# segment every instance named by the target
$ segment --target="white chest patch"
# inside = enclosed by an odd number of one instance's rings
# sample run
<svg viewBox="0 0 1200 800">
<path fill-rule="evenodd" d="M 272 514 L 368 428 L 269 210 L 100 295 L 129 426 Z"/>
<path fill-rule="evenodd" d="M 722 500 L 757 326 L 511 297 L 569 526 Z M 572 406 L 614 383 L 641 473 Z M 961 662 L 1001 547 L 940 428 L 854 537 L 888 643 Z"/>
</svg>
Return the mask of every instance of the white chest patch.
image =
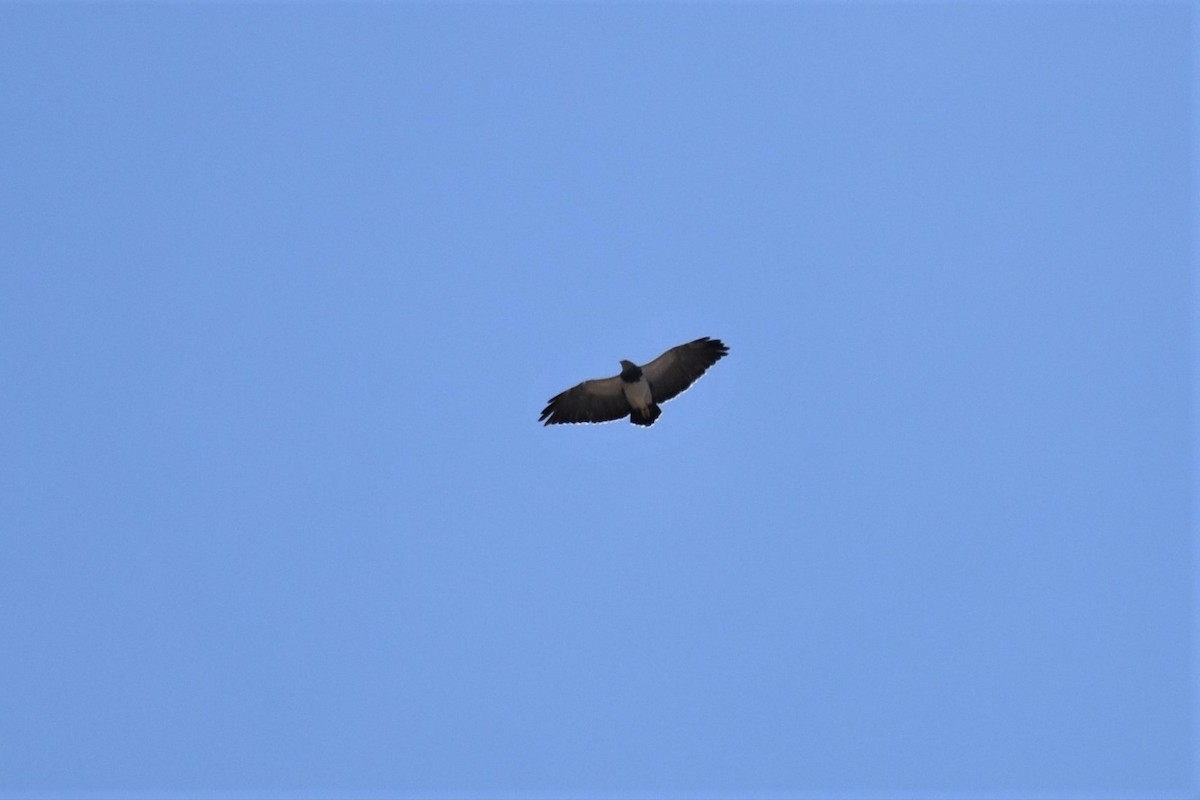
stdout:
<svg viewBox="0 0 1200 800">
<path fill-rule="evenodd" d="M 625 396 L 630 405 L 640 411 L 645 411 L 653 402 L 652 394 L 649 386 L 644 377 L 633 383 L 623 383 L 622 386 Z"/>
</svg>

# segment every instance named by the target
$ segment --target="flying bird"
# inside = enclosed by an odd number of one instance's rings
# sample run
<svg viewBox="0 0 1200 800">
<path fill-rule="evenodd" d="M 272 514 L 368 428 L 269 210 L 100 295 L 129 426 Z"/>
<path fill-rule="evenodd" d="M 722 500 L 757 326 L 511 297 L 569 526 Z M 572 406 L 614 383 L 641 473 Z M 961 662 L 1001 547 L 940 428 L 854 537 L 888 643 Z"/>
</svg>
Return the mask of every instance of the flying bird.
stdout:
<svg viewBox="0 0 1200 800">
<path fill-rule="evenodd" d="M 659 405 L 684 392 L 710 367 L 728 353 L 728 347 L 718 339 L 705 337 L 670 349 L 649 363 L 639 366 L 628 360 L 619 361 L 622 369 L 619 375 L 607 378 L 588 380 L 551 398 L 538 419 L 545 424 L 609 422 L 628 416 L 634 425 L 651 426 L 662 413 Z"/>
</svg>

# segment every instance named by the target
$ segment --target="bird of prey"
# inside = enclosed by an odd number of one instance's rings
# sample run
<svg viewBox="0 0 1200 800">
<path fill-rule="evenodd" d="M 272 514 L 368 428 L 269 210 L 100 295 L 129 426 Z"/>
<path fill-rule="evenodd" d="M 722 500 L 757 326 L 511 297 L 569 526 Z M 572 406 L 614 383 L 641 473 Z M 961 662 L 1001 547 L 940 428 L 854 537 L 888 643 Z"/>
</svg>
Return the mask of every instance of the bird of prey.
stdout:
<svg viewBox="0 0 1200 800">
<path fill-rule="evenodd" d="M 628 416 L 634 425 L 651 426 L 662 412 L 658 405 L 675 397 L 687 389 L 711 366 L 728 353 L 728 347 L 719 340 L 705 337 L 670 349 L 649 363 L 639 366 L 627 360 L 619 361 L 622 369 L 619 375 L 608 378 L 588 380 L 553 397 L 538 418 L 545 424 L 608 422 Z"/>
</svg>

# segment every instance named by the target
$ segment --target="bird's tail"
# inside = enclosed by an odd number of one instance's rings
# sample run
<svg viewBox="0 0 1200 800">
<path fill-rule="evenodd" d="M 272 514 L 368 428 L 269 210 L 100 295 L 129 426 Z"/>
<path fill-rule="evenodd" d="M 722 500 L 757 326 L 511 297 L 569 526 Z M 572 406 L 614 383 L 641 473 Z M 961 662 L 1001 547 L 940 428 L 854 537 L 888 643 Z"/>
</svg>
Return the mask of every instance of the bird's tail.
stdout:
<svg viewBox="0 0 1200 800">
<path fill-rule="evenodd" d="M 647 408 L 644 414 L 637 408 L 633 408 L 630 419 L 634 425 L 649 426 L 653 424 L 661 414 L 661 408 L 656 404 L 650 404 Z"/>
</svg>

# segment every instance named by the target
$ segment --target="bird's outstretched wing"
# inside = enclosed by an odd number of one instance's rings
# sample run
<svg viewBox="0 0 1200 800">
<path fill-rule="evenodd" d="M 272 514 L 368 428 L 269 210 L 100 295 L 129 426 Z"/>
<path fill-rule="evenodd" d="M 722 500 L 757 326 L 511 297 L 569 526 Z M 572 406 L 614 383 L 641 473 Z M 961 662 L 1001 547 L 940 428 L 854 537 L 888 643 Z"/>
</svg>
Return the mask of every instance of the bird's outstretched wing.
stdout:
<svg viewBox="0 0 1200 800">
<path fill-rule="evenodd" d="M 609 378 L 588 380 L 553 397 L 542 412 L 539 420 L 546 424 L 606 422 L 620 419 L 630 414 L 632 410 L 625 396 L 619 375 Z"/>
<path fill-rule="evenodd" d="M 689 343 L 672 348 L 642 367 L 643 375 L 650 385 L 654 401 L 659 404 L 670 400 L 689 388 L 707 369 L 728 353 L 728 347 L 720 340 L 704 337 Z"/>
</svg>

